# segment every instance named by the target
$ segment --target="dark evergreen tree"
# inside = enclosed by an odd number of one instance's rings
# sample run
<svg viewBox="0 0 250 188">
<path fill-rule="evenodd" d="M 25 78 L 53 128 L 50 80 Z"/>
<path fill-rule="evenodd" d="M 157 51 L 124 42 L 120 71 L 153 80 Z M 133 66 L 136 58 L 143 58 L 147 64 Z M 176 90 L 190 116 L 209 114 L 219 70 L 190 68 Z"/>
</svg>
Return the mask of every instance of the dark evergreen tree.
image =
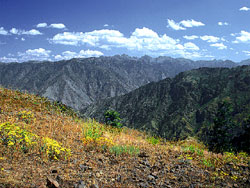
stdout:
<svg viewBox="0 0 250 188">
<path fill-rule="evenodd" d="M 119 113 L 113 110 L 108 110 L 104 113 L 105 123 L 108 125 L 110 125 L 114 127 L 118 127 L 118 128 L 122 127 L 120 115 Z"/>
<path fill-rule="evenodd" d="M 224 100 L 224 101 L 218 104 L 218 109 L 213 124 L 209 128 L 204 135 L 206 135 L 205 141 L 208 146 L 210 150 L 217 152 L 233 151 L 234 150 L 233 146 L 232 141 L 235 135 L 236 127 L 232 120 L 232 106 L 229 100 Z"/>
<path fill-rule="evenodd" d="M 245 118 L 241 124 L 241 125 L 238 130 L 238 134 L 233 138 L 232 142 L 234 147 L 236 151 L 244 151 L 248 153 L 250 153 L 250 115 L 246 118 Z"/>
</svg>

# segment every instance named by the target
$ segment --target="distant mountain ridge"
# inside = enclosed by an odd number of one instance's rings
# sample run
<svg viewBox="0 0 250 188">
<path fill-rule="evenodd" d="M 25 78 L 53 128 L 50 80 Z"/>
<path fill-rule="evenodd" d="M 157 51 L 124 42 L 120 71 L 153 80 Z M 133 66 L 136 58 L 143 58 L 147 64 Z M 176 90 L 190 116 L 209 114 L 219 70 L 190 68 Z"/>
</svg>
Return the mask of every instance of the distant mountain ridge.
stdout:
<svg viewBox="0 0 250 188">
<path fill-rule="evenodd" d="M 229 60 L 225 61 L 196 61 L 180 58 L 163 57 L 153 58 L 149 56 L 144 56 L 140 58 L 132 57 L 125 55 L 117 55 L 110 57 L 104 57 L 66 60 L 55 62 L 37 62 L 33 61 L 24 63 L 0 63 L 0 85 L 16 89 L 24 90 L 44 96 L 54 100 L 59 101 L 78 110 L 84 108 L 90 104 L 99 100 L 111 97 L 123 95 L 141 86 L 154 81 L 158 81 L 169 77 L 173 77 L 179 73 L 185 71 L 201 67 L 234 67 L 240 65 Z M 249 61 L 245 61 L 245 63 L 249 63 Z"/>
<path fill-rule="evenodd" d="M 197 136 L 201 130 L 212 122 L 218 107 L 218 103 L 224 99 L 229 98 L 233 105 L 233 114 L 235 122 L 240 122 L 245 117 L 250 114 L 250 66 L 243 66 L 234 68 L 201 68 L 180 73 L 175 78 L 167 78 L 157 82 L 153 82 L 139 88 L 127 94 L 120 96 L 100 101 L 87 107 L 81 111 L 84 116 L 94 118 L 103 122 L 103 115 L 106 110 L 113 109 L 119 112 L 124 121 L 123 124 L 129 127 L 149 131 L 159 136 L 169 139 L 182 139 L 188 136 Z"/>
</svg>

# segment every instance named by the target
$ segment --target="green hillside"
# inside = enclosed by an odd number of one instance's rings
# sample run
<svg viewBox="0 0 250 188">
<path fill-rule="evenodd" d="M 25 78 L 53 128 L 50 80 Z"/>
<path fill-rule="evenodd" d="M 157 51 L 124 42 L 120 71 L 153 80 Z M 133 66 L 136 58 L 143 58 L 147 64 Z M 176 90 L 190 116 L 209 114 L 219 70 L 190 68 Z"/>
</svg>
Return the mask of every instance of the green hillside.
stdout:
<svg viewBox="0 0 250 188">
<path fill-rule="evenodd" d="M 151 132 L 156 135 L 160 136 L 169 140 L 175 140 L 184 139 L 190 136 L 195 136 L 204 139 L 203 130 L 212 124 L 219 109 L 219 104 L 225 100 L 229 100 L 232 107 L 232 111 L 229 115 L 234 123 L 240 126 L 250 113 L 250 66 L 241 66 L 233 68 L 202 68 L 180 73 L 174 78 L 168 78 L 157 82 L 153 82 L 139 88 L 125 95 L 104 100 L 98 102 L 89 106 L 81 111 L 84 116 L 94 118 L 103 121 L 103 113 L 109 109 L 113 109 L 119 112 L 124 121 L 123 123 L 130 128 L 134 128 Z"/>
</svg>

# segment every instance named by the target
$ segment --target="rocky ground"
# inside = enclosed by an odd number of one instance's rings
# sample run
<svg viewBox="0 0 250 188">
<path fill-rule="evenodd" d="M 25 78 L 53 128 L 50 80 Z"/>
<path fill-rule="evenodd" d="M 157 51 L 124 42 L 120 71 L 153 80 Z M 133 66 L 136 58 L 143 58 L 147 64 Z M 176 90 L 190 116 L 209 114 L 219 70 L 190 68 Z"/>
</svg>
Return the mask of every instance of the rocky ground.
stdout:
<svg viewBox="0 0 250 188">
<path fill-rule="evenodd" d="M 91 121 L 86 121 L 73 116 L 71 111 L 67 114 L 62 106 L 54 106 L 38 96 L 26 94 L 16 91 L 0 88 L 0 188 L 21 188 L 25 187 L 32 188 L 82 188 L 87 187 L 96 188 L 143 187 L 141 188 L 152 187 L 167 188 L 178 187 L 182 188 L 187 187 L 193 188 L 208 187 L 226 187 L 245 188 L 250 187 L 250 159 L 248 154 L 242 152 L 237 154 L 230 153 L 218 154 L 210 152 L 200 143 L 196 139 L 192 138 L 183 141 L 173 142 L 168 142 L 159 138 L 155 138 L 143 132 L 127 128 L 117 129 Z M 69 148 L 71 153 L 70 157 L 56 154 L 57 149 Z M 127 145 L 137 149 L 132 151 L 114 152 L 116 148 L 123 148 Z M 38 136 L 30 148 L 22 148 L 29 146 L 28 143 L 31 133 Z M 45 144 L 50 144 L 55 143 L 52 148 L 45 150 Z M 42 141 L 47 137 L 51 138 L 50 143 Z"/>
</svg>

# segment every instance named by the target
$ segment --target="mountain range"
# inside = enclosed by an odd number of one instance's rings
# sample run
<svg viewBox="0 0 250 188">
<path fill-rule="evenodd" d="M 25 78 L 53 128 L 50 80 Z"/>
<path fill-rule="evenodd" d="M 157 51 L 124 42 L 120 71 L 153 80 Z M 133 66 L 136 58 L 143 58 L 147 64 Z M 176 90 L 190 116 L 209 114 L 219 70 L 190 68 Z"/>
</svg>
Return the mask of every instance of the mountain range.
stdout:
<svg viewBox="0 0 250 188">
<path fill-rule="evenodd" d="M 173 140 L 183 139 L 189 136 L 198 136 L 202 128 L 207 126 L 212 123 L 218 109 L 218 104 L 222 101 L 227 99 L 232 103 L 233 109 L 232 115 L 235 122 L 239 123 L 250 114 L 250 66 L 239 66 L 234 68 L 201 68 L 180 73 L 173 78 L 167 78 L 157 82 L 152 82 L 133 91 L 127 94 L 103 100 L 89 106 L 81 111 L 86 117 L 91 117 L 100 121 L 104 120 L 103 114 L 107 110 L 112 109 L 120 113 L 124 125 L 129 127 L 147 131 L 167 139 L 175 139 Z"/>
<path fill-rule="evenodd" d="M 144 56 L 140 58 L 127 56 L 128 55 L 117 55 L 110 57 L 94 57 L 90 58 L 66 60 L 55 62 L 39 62 L 33 61 L 21 63 L 0 63 L 0 85 L 6 87 L 15 89 L 26 90 L 31 93 L 35 93 L 53 100 L 61 102 L 77 110 L 85 109 L 88 105 L 103 99 L 123 95 L 151 82 L 155 82 L 169 77 L 173 77 L 181 72 L 202 67 L 233 67 L 244 64 L 250 64 L 249 59 L 240 63 L 236 63 L 228 60 L 224 61 L 220 60 L 204 61 L 196 61 L 180 58 L 163 57 L 153 58 L 149 56 Z"/>
</svg>

